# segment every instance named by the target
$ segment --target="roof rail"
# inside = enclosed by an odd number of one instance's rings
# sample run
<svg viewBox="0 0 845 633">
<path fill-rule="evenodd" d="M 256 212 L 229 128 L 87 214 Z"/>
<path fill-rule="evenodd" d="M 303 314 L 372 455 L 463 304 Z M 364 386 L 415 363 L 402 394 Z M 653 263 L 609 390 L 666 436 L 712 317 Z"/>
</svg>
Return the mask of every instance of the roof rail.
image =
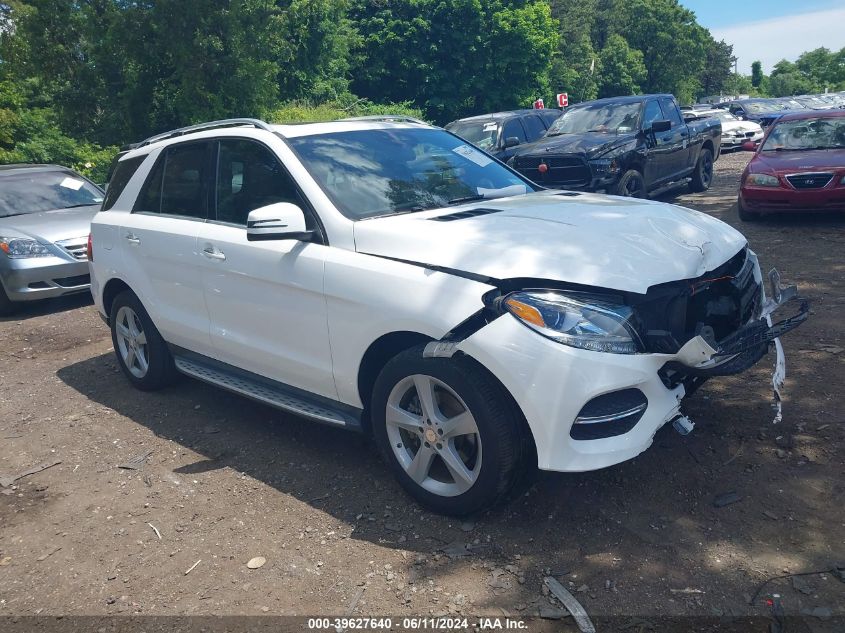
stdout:
<svg viewBox="0 0 845 633">
<path fill-rule="evenodd" d="M 394 114 L 386 114 L 382 115 L 371 115 L 346 118 L 342 120 L 347 121 L 370 121 L 393 122 L 401 122 L 428 125 L 426 122 L 411 116 Z"/>
<path fill-rule="evenodd" d="M 176 137 L 195 132 L 226 127 L 250 125 L 256 128 L 272 132 L 274 131 L 267 123 L 258 119 L 248 118 L 233 118 L 208 122 L 176 129 L 150 137 L 139 143 L 136 147 L 142 147 L 158 141 Z"/>
</svg>

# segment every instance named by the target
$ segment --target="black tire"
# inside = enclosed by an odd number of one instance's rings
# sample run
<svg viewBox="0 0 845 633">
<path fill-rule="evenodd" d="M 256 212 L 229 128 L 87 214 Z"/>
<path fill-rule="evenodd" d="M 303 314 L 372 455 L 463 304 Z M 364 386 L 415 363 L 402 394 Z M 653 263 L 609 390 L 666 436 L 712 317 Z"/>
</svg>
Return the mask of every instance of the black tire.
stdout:
<svg viewBox="0 0 845 633">
<path fill-rule="evenodd" d="M 714 163 L 712 150 L 706 148 L 701 150 L 698 160 L 692 174 L 692 177 L 689 186 L 690 191 L 698 193 L 706 191 L 710 188 L 713 180 L 713 169 Z"/>
<path fill-rule="evenodd" d="M 612 194 L 621 196 L 639 198 L 645 198 L 647 193 L 643 176 L 638 170 L 627 170 L 620 178 L 616 184 L 612 188 Z"/>
<path fill-rule="evenodd" d="M 13 314 L 19 306 L 16 302 L 11 301 L 8 297 L 1 283 L 0 286 L 0 316 L 8 316 Z"/>
<path fill-rule="evenodd" d="M 117 295 L 112 304 L 109 320 L 113 344 L 118 362 L 123 372 L 132 385 L 140 390 L 147 391 L 157 390 L 172 384 L 178 376 L 172 356 L 166 343 L 153 323 L 138 297 L 132 291 L 126 290 Z M 137 323 L 145 338 L 144 346 L 147 362 L 147 371 L 142 375 L 137 375 L 127 364 L 121 351 L 121 344 L 118 333 L 118 318 L 122 308 L 127 308 L 137 316 Z"/>
<path fill-rule="evenodd" d="M 536 470 L 536 456 L 531 464 L 532 444 L 526 441 L 523 420 L 516 406 L 502 387 L 485 369 L 472 359 L 459 354 L 451 358 L 424 358 L 422 354 L 424 346 L 420 345 L 399 354 L 388 362 L 377 379 L 373 390 L 371 415 L 373 434 L 384 458 L 404 489 L 423 506 L 438 513 L 456 516 L 471 515 L 508 499 L 511 492 L 525 480 L 526 471 Z M 481 460 L 475 481 L 465 492 L 452 496 L 446 496 L 429 491 L 409 476 L 396 454 L 388 432 L 386 411 L 391 392 L 412 376 L 430 377 L 442 383 L 459 396 L 474 419 L 478 432 Z M 425 438 L 421 433 L 417 440 L 421 444 Z M 440 458 L 436 455 L 431 469 Z"/>
<path fill-rule="evenodd" d="M 752 222 L 761 220 L 761 214 L 749 211 L 745 208 L 742 202 L 741 198 L 738 197 L 737 202 L 738 215 L 741 220 L 747 222 Z"/>
</svg>

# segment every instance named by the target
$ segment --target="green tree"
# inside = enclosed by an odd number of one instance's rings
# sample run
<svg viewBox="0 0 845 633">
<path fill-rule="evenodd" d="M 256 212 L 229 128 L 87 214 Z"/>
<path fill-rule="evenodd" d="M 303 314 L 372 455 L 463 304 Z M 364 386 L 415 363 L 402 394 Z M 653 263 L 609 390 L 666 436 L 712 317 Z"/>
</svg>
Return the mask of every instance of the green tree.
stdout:
<svg viewBox="0 0 845 633">
<path fill-rule="evenodd" d="M 733 47 L 723 41 L 717 41 L 709 38 L 705 45 L 705 57 L 703 67 L 699 75 L 700 90 L 703 95 L 716 95 L 722 93 L 731 74 L 731 69 L 733 61 Z"/>
<path fill-rule="evenodd" d="M 762 85 L 764 77 L 762 70 L 762 65 L 760 61 L 753 61 L 751 69 L 751 83 L 754 88 L 760 89 Z"/>
<path fill-rule="evenodd" d="M 599 97 L 638 94 L 641 90 L 640 86 L 647 76 L 647 71 L 643 61 L 643 56 L 642 52 L 632 49 L 623 37 L 617 34 L 611 34 L 600 54 Z"/>
</svg>

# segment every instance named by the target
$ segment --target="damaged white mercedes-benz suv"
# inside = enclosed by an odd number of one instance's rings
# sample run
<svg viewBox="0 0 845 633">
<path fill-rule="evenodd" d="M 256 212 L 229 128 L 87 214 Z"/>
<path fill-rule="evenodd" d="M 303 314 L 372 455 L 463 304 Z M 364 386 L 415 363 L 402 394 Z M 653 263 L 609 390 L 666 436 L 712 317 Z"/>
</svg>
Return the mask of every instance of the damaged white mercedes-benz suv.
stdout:
<svg viewBox="0 0 845 633">
<path fill-rule="evenodd" d="M 443 513 L 469 514 L 506 497 L 529 470 L 584 471 L 611 466 L 645 451 L 659 427 L 672 422 L 683 432 L 692 425 L 681 413 L 682 400 L 710 377 L 744 372 L 774 347 L 779 361 L 774 388 L 782 379 L 782 351 L 777 338 L 807 318 L 806 303 L 792 317 L 773 325 L 771 313 L 796 294 L 771 275 L 769 294 L 756 258 L 739 232 L 710 216 L 669 204 L 575 192 L 547 191 L 450 133 L 407 118 L 385 117 L 287 126 L 240 118 L 181 129 L 146 140 L 119 160 L 89 242 L 92 290 L 98 309 L 111 328 L 116 355 L 129 382 L 143 390 L 159 389 L 184 374 L 319 422 L 372 434 L 402 486 L 421 503 Z M 590 167 L 550 164 L 550 170 Z"/>
</svg>

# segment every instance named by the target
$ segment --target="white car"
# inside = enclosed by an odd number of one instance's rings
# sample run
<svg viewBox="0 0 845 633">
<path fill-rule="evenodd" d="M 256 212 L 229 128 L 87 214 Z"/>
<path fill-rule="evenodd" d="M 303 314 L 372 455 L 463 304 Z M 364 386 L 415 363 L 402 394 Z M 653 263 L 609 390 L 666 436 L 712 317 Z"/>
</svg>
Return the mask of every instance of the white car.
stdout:
<svg viewBox="0 0 845 633">
<path fill-rule="evenodd" d="M 721 141 L 722 151 L 739 148 L 744 143 L 748 141 L 759 143 L 764 135 L 764 131 L 760 124 L 750 121 L 741 120 L 726 110 L 722 109 L 715 109 L 711 110 L 698 110 L 693 112 L 696 118 L 718 118 L 722 125 L 722 134 Z"/>
<path fill-rule="evenodd" d="M 110 328 L 118 361 L 130 382 L 144 391 L 163 387 L 181 373 L 326 424 L 372 433 L 402 485 L 424 505 L 444 513 L 469 514 L 502 499 L 530 470 L 587 471 L 615 464 L 644 452 L 661 426 L 676 419 L 683 430 L 690 426 L 680 413 L 682 398 L 709 376 L 741 372 L 764 356 L 775 337 L 799 323 L 806 311 L 772 329 L 767 314 L 789 295 L 766 302 L 758 261 L 739 232 L 707 215 L 668 204 L 583 193 L 544 190 L 449 132 L 411 120 L 388 118 L 286 126 L 234 119 L 180 130 L 148 140 L 120 159 L 89 240 L 93 297 Z"/>
</svg>

